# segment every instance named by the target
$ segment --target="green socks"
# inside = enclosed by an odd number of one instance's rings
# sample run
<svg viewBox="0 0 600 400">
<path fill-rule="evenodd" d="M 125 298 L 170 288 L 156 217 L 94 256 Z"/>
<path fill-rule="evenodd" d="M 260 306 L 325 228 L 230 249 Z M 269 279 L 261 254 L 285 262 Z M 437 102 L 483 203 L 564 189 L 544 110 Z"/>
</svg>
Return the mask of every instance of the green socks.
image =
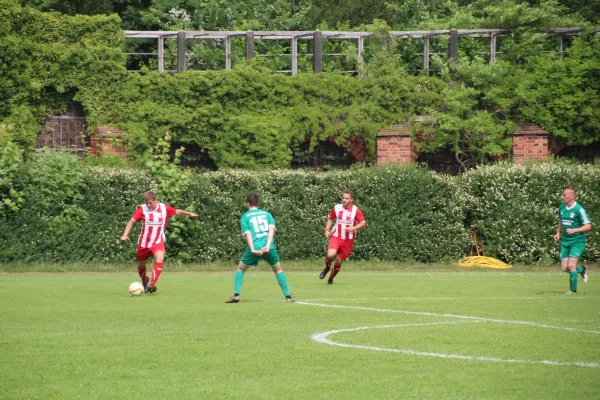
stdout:
<svg viewBox="0 0 600 400">
<path fill-rule="evenodd" d="M 584 270 L 582 266 L 577 266 L 576 268 L 576 272 L 578 273 L 582 273 Z"/>
<path fill-rule="evenodd" d="M 577 292 L 578 273 L 577 271 L 574 271 L 569 273 L 570 277 L 570 290 L 573 292 Z"/>
<path fill-rule="evenodd" d="M 234 282 L 234 293 L 240 294 L 238 293 L 240 293 L 244 278 L 244 272 L 238 269 L 236 271 Z"/>
<path fill-rule="evenodd" d="M 277 273 L 276 276 L 278 282 L 283 292 L 284 296 L 286 296 L 286 297 L 290 296 L 290 292 L 285 274 L 282 270 L 281 272 Z"/>
<path fill-rule="evenodd" d="M 290 292 L 285 274 L 282 270 L 276 276 L 278 283 L 281 288 L 285 297 L 290 296 Z M 244 272 L 238 269 L 235 274 L 234 285 L 234 293 L 238 294 L 241 292 L 241 288 L 244 280 Z"/>
</svg>

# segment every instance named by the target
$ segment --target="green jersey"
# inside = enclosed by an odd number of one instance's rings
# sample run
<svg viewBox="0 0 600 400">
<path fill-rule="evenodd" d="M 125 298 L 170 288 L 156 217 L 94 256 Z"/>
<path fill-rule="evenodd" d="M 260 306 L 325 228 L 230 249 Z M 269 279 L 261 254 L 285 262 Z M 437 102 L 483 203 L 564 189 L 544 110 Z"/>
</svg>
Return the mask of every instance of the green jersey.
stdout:
<svg viewBox="0 0 600 400">
<path fill-rule="evenodd" d="M 269 226 L 276 226 L 275 221 L 271 214 L 268 211 L 256 208 L 252 208 L 245 213 L 240 219 L 241 225 L 242 235 L 245 236 L 247 232 L 251 233 L 253 245 L 255 250 L 259 250 L 265 247 L 267 243 L 269 228 Z M 272 249 L 274 246 L 274 239 L 271 244 Z"/>
<path fill-rule="evenodd" d="M 581 241 L 585 242 L 586 238 L 586 232 L 580 232 L 572 234 L 567 234 L 565 229 L 574 228 L 579 228 L 586 224 L 590 224 L 591 222 L 584 208 L 577 203 L 569 208 L 566 204 L 561 204 L 559 208 L 559 217 L 562 225 L 561 238 L 562 243 L 572 243 Z"/>
</svg>

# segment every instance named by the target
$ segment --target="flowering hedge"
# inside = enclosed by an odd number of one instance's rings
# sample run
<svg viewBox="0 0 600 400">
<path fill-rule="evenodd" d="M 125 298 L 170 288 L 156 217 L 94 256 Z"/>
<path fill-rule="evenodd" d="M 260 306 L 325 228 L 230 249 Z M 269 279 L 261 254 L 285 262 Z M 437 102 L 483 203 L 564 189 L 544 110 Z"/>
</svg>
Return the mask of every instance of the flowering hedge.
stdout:
<svg viewBox="0 0 600 400">
<path fill-rule="evenodd" d="M 484 235 L 485 252 L 503 259 L 520 263 L 549 262 L 558 258 L 558 245 L 551 239 L 556 231 L 558 220 L 557 208 L 561 201 L 561 193 L 564 188 L 570 186 L 577 189 L 577 200 L 586 210 L 594 223 L 600 215 L 600 165 L 584 165 L 568 162 L 535 164 L 526 166 L 507 164 L 500 164 L 478 168 L 462 176 L 467 192 L 473 197 L 472 222 Z M 600 232 L 594 228 L 588 235 L 585 260 L 600 260 Z"/>
<path fill-rule="evenodd" d="M 16 178 L 16 187 L 24 194 L 20 211 L 7 214 L 0 225 L 0 262 L 133 262 L 135 255 L 135 238 L 140 228 L 139 223 L 131 234 L 132 242 L 122 243 L 118 239 L 145 190 L 158 190 L 159 198 L 167 198 L 173 206 L 197 212 L 200 216 L 196 221 L 182 216 L 172 219 L 167 230 L 169 262 L 189 262 L 237 261 L 246 243 L 240 234 L 239 219 L 243 212 L 246 194 L 253 192 L 260 193 L 262 207 L 271 211 L 277 222 L 276 242 L 284 260 L 322 258 L 326 247 L 323 231 L 328 211 L 339 201 L 343 190 L 350 187 L 355 193 L 355 203 L 364 211 L 369 227 L 359 232 L 352 258 L 372 260 L 404 260 L 433 261 L 456 260 L 470 251 L 472 226 L 483 232 L 486 255 L 495 256 L 513 263 L 549 263 L 557 260 L 559 250 L 552 240 L 557 223 L 556 214 L 563 186 L 568 185 L 579 188 L 579 199 L 593 220 L 600 209 L 600 166 L 584 166 L 561 163 L 550 163 L 526 166 L 503 164 L 479 168 L 459 177 L 440 175 L 414 166 L 359 168 L 334 172 L 290 171 L 252 172 L 248 171 L 190 172 L 176 192 L 160 192 L 164 184 L 143 170 L 82 166 L 65 157 L 46 154 L 27 162 Z M 585 255 L 587 260 L 598 260 L 600 256 L 599 234 L 592 230 Z"/>
</svg>

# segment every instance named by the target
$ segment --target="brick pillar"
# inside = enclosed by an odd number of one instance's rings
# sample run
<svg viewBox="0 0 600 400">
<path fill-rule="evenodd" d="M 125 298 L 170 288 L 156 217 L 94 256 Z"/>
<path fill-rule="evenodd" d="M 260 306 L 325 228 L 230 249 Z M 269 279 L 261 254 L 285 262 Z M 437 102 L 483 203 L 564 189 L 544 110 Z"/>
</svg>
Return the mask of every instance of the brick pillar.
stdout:
<svg viewBox="0 0 600 400">
<path fill-rule="evenodd" d="M 376 161 L 376 165 L 391 164 L 399 164 L 410 163 L 413 159 L 411 151 L 411 139 L 408 127 L 404 124 L 396 124 L 383 129 L 379 133 L 376 138 L 376 148 L 377 146 Z"/>
<path fill-rule="evenodd" d="M 514 163 L 521 164 L 531 160 L 536 161 L 542 161 L 547 159 L 549 150 L 548 135 L 548 131 L 545 130 L 534 124 L 526 123 L 518 123 L 519 128 L 513 135 L 513 153 Z"/>
<path fill-rule="evenodd" d="M 123 139 L 126 135 L 126 133 L 120 130 L 106 126 L 98 126 L 90 138 L 90 145 L 92 153 L 95 157 L 102 154 L 116 154 L 126 158 L 127 152 Z"/>
</svg>

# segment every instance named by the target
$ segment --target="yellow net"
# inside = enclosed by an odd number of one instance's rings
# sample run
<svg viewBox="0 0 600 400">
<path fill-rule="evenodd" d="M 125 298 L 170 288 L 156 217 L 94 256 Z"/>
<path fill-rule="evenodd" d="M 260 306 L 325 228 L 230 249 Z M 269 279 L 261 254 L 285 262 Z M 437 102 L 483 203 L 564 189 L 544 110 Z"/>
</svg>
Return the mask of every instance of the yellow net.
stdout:
<svg viewBox="0 0 600 400">
<path fill-rule="evenodd" d="M 512 266 L 505 263 L 500 260 L 494 258 L 483 256 L 469 256 L 463 258 L 458 261 L 458 265 L 461 267 L 472 267 L 489 268 L 502 269 L 511 268 Z"/>
<path fill-rule="evenodd" d="M 473 247 L 478 255 L 474 256 L 472 255 L 463 258 L 458 261 L 458 265 L 461 267 L 474 267 L 485 268 L 504 269 L 511 268 L 512 266 L 492 257 L 488 257 L 483 255 L 484 250 L 483 243 L 483 238 L 481 241 L 481 254 L 477 242 L 477 231 L 475 228 L 473 231 L 473 246 L 470 253 L 473 254 Z"/>
</svg>

